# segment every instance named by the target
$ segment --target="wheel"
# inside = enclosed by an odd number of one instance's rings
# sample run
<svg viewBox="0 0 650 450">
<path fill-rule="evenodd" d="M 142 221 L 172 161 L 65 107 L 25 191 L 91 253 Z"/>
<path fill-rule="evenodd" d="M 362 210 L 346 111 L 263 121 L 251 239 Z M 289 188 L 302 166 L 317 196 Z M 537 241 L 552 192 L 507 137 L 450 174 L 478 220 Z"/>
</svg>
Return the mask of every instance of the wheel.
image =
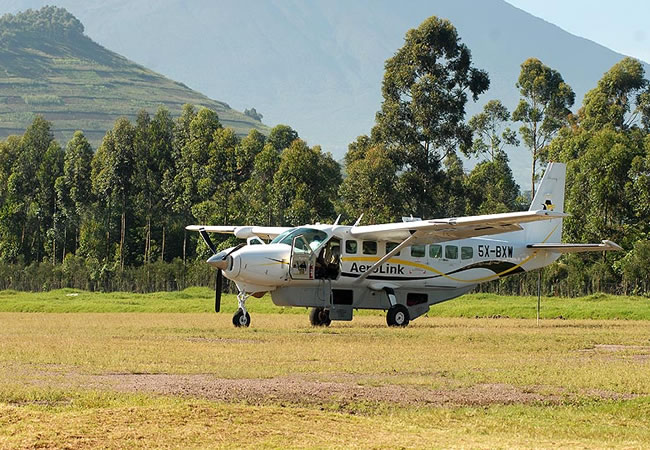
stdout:
<svg viewBox="0 0 650 450">
<path fill-rule="evenodd" d="M 232 322 L 235 327 L 249 327 L 251 321 L 250 316 L 248 312 L 244 313 L 242 309 L 238 309 L 236 313 L 234 314 Z"/>
<path fill-rule="evenodd" d="M 388 326 L 401 327 L 405 327 L 409 324 L 410 316 L 408 310 L 404 305 L 398 304 L 393 306 L 388 310 L 387 314 L 386 319 Z"/>
<path fill-rule="evenodd" d="M 331 324 L 331 320 L 329 316 L 329 310 L 319 307 L 315 308 L 312 308 L 309 316 L 310 322 L 312 326 L 328 326 Z"/>
</svg>

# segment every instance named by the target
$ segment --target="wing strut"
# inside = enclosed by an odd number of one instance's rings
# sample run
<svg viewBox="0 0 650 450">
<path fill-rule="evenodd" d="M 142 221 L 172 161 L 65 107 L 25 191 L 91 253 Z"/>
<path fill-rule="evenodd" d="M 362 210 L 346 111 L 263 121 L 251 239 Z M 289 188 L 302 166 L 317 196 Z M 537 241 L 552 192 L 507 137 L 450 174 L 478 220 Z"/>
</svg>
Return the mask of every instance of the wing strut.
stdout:
<svg viewBox="0 0 650 450">
<path fill-rule="evenodd" d="M 412 231 L 410 236 L 403 241 L 396 247 L 380 259 L 367 270 L 356 279 L 355 282 L 361 282 L 375 270 L 381 266 L 392 257 L 396 254 L 403 248 L 409 245 L 409 244 L 416 236 L 416 232 Z"/>
</svg>

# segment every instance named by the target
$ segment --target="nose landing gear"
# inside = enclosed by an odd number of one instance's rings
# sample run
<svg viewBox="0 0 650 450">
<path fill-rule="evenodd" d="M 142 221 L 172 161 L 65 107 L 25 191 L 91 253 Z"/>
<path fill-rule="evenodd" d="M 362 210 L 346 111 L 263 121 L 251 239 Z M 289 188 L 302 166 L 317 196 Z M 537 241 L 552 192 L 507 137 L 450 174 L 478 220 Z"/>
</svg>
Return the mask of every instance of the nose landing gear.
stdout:
<svg viewBox="0 0 650 450">
<path fill-rule="evenodd" d="M 251 321 L 250 316 L 245 306 L 245 302 L 250 295 L 243 292 L 239 292 L 237 296 L 239 308 L 233 316 L 232 322 L 235 327 L 249 327 Z"/>
</svg>

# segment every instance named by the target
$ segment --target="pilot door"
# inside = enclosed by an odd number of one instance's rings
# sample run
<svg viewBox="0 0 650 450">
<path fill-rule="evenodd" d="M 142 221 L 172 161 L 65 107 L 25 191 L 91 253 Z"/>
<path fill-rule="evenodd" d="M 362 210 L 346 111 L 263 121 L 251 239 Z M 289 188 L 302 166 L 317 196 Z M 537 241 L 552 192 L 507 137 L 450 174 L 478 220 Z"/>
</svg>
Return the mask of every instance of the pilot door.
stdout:
<svg viewBox="0 0 650 450">
<path fill-rule="evenodd" d="M 303 235 L 295 236 L 292 242 L 290 265 L 290 275 L 292 279 L 299 280 L 313 280 L 315 275 L 316 255 L 312 250 Z"/>
</svg>

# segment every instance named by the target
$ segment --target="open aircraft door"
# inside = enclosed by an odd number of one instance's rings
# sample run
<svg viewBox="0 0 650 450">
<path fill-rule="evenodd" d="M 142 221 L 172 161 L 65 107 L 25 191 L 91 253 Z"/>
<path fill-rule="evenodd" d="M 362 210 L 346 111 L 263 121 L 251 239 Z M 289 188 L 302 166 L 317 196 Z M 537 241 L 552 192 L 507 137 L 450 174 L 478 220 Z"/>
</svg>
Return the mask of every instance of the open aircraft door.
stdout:
<svg viewBox="0 0 650 450">
<path fill-rule="evenodd" d="M 303 235 L 295 236 L 292 242 L 290 265 L 290 269 L 289 273 L 291 278 L 297 280 L 313 280 L 315 273 L 316 255 L 312 250 Z"/>
</svg>

